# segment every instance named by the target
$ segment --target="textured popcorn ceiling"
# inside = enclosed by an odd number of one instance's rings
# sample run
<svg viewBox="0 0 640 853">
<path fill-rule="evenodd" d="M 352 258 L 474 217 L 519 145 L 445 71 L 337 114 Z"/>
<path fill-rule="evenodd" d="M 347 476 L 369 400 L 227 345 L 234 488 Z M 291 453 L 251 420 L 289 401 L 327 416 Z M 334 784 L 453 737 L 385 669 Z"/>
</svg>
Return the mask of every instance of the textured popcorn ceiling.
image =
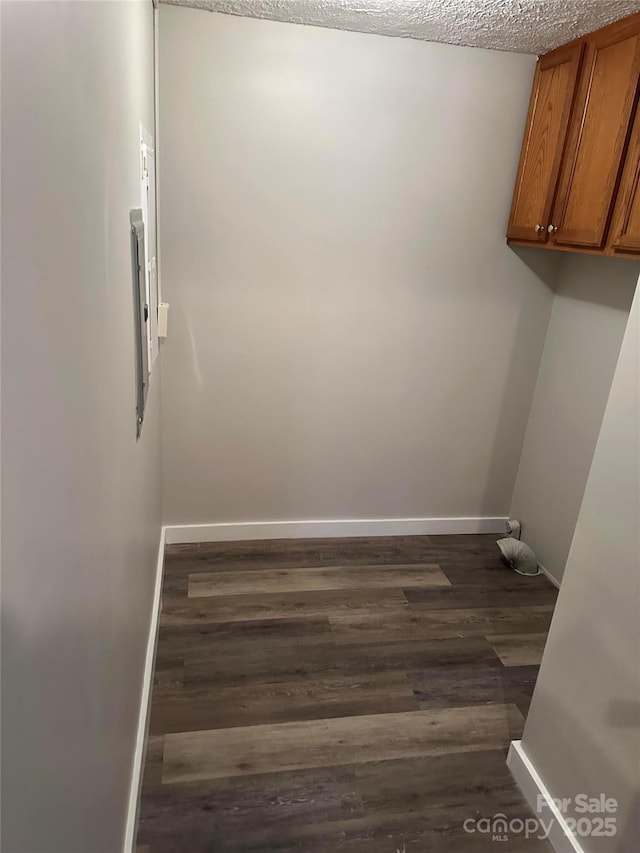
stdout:
<svg viewBox="0 0 640 853">
<path fill-rule="evenodd" d="M 537 54 L 543 53 L 576 37 L 640 10 L 640 0 L 160 0 L 169 3 L 237 15 L 362 32 Z"/>
</svg>

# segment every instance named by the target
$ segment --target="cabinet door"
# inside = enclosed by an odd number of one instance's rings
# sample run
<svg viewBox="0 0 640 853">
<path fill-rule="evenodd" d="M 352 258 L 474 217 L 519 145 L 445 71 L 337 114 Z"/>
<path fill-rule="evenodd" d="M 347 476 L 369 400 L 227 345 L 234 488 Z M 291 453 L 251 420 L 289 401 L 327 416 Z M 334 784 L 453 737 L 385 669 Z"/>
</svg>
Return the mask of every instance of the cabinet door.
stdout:
<svg viewBox="0 0 640 853">
<path fill-rule="evenodd" d="M 635 15 L 631 20 L 620 22 L 586 37 L 587 48 L 560 178 L 560 185 L 551 223 L 552 241 L 561 245 L 599 249 L 604 247 L 637 91 L 640 68 L 640 23 Z"/>
<path fill-rule="evenodd" d="M 640 109 L 637 109 L 632 134 L 627 152 L 621 181 L 617 196 L 617 200 L 612 224 L 610 241 L 614 252 L 640 254 Z"/>
<path fill-rule="evenodd" d="M 561 159 L 566 140 L 570 116 L 576 90 L 578 73 L 584 44 L 580 42 L 559 48 L 540 58 L 536 69 L 512 205 L 507 236 L 514 239 L 544 242 L 547 238 L 547 228 L 558 181 Z"/>
</svg>

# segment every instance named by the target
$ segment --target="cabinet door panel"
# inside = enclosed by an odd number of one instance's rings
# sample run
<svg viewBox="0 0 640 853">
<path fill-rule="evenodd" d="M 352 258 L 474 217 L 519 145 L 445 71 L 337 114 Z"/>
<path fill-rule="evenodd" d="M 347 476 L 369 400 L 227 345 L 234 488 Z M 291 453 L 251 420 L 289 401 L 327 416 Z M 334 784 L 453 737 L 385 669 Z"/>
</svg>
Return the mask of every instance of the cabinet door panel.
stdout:
<svg viewBox="0 0 640 853">
<path fill-rule="evenodd" d="M 637 109 L 636 115 L 617 198 L 615 211 L 611 229 L 611 245 L 615 252 L 632 252 L 636 254 L 640 253 L 640 109 Z"/>
<path fill-rule="evenodd" d="M 544 242 L 547 237 L 547 227 L 557 185 L 561 159 L 566 140 L 568 125 L 575 94 L 580 61 L 584 45 L 579 43 L 554 50 L 540 59 L 536 69 L 509 223 L 508 238 Z M 536 230 L 536 226 L 542 226 L 542 230 Z"/>
<path fill-rule="evenodd" d="M 604 245 L 628 135 L 629 124 L 634 106 L 640 68 L 640 37 L 637 22 L 631 31 L 625 26 L 612 35 L 608 28 L 602 36 L 596 34 L 587 40 L 587 51 L 561 177 L 557 203 L 552 218 L 552 225 L 557 228 L 552 240 L 559 244 L 599 249 Z"/>
</svg>

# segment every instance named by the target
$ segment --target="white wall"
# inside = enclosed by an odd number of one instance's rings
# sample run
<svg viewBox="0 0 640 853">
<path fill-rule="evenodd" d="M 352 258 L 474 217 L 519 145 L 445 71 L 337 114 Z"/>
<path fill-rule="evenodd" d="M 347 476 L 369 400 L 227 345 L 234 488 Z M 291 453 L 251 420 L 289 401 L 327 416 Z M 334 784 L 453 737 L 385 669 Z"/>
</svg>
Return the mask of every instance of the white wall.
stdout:
<svg viewBox="0 0 640 853">
<path fill-rule="evenodd" d="M 160 174 L 163 288 L 172 312 L 163 373 L 164 517 L 169 523 L 280 519 L 507 515 L 553 293 L 528 265 L 536 266 L 550 282 L 558 258 L 533 252 L 519 256 L 506 246 L 504 236 L 534 65 L 534 57 L 240 18 L 175 7 L 160 8 Z"/>
<path fill-rule="evenodd" d="M 159 376 L 154 376 L 141 441 L 135 440 L 134 338 L 129 225 L 129 208 L 140 205 L 139 122 L 153 128 L 152 3 L 140 2 L 2 2 L 2 539 L 2 849 L 10 853 L 112 853 L 121 850 L 159 537 Z"/>
<path fill-rule="evenodd" d="M 640 621 L 638 617 L 640 594 L 640 296 L 636 295 L 606 408 L 563 581 L 523 737 L 523 747 L 552 794 L 556 798 L 603 794 L 618 799 L 617 834 L 614 838 L 581 838 L 586 853 L 636 853 L 640 839 Z"/>
<path fill-rule="evenodd" d="M 542 564 L 557 580 L 561 579 L 576 523 L 640 268 L 638 263 L 627 260 L 566 254 L 562 260 L 553 307 L 513 496 L 510 515 L 522 521 L 524 540 L 534 548 Z"/>
</svg>

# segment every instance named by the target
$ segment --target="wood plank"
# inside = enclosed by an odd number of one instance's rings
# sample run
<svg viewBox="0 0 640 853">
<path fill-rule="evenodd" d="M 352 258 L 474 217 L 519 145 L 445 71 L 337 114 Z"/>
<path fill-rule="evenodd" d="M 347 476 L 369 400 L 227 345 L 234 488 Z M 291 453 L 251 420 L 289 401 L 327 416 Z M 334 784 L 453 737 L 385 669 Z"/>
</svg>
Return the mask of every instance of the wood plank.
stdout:
<svg viewBox="0 0 640 853">
<path fill-rule="evenodd" d="M 301 568 L 254 571 L 218 572 L 193 573 L 189 575 L 188 597 L 202 597 L 324 590 L 416 587 L 450 587 L 450 582 L 437 565 L 429 564 L 410 565 L 360 566 L 356 567 L 342 566 L 311 568 Z"/>
<path fill-rule="evenodd" d="M 439 564 L 453 586 L 480 586 L 504 589 L 513 588 L 514 583 L 523 589 L 555 589 L 552 583 L 543 574 L 532 576 L 518 575 L 493 557 L 491 561 L 486 561 L 480 558 L 462 556 L 455 562 L 447 558 L 438 559 Z"/>
<path fill-rule="evenodd" d="M 474 552 L 481 550 L 493 553 L 497 553 L 496 543 L 497 539 L 501 538 L 501 534 L 492 534 L 440 534 L 430 536 L 427 551 L 443 549 L 449 552 L 459 551 L 466 552 Z"/>
<path fill-rule="evenodd" d="M 157 661 L 154 672 L 152 701 L 161 695 L 168 693 L 172 693 L 177 690 L 182 689 L 184 676 L 184 663 L 183 659 L 173 659 L 168 656 L 161 661 Z"/>
<path fill-rule="evenodd" d="M 304 722 L 295 722 L 165 735 L 162 783 L 182 782 L 213 778 L 231 777 L 271 771 L 275 768 L 285 770 L 358 763 L 461 751 L 476 751 L 505 747 L 522 725 L 522 716 L 515 706 L 485 706 L 442 710 L 370 715 Z"/>
<path fill-rule="evenodd" d="M 202 571 L 231 572 L 283 568 L 299 566 L 320 566 L 327 563 L 321 552 L 305 541 L 297 544 L 295 540 L 284 542 L 278 548 L 273 540 L 263 540 L 256 542 L 236 542 L 202 543 L 167 546 L 165 552 L 165 571 L 170 574 L 181 575 Z"/>
<path fill-rule="evenodd" d="M 403 592 L 409 604 L 409 610 L 427 610 L 489 608 L 515 608 L 546 605 L 554 605 L 557 598 L 557 589 L 550 584 L 538 584 L 534 586 L 519 582 L 520 575 L 513 573 L 513 578 L 507 578 L 501 586 L 467 584 L 440 588 L 403 588 Z"/>
<path fill-rule="evenodd" d="M 150 789 L 161 784 L 163 762 L 164 744 L 164 737 L 151 734 L 148 734 L 146 745 L 145 762 L 143 772 L 143 789 Z"/>
<path fill-rule="evenodd" d="M 158 644 L 162 661 L 205 660 L 223 655 L 249 654 L 255 649 L 276 649 L 282 646 L 296 647 L 333 642 L 333 635 L 327 617 L 308 618 L 271 619 L 225 622 L 203 622 L 197 621 L 193 624 L 167 625 L 160 627 Z"/>
<path fill-rule="evenodd" d="M 332 767 L 283 772 L 164 785 L 143 791 L 138 840 L 151 846 L 152 853 L 211 853 L 220 851 L 259 850 L 280 850 L 302 838 L 309 837 L 309 828 L 330 825 L 340 826 L 343 822 L 363 814 L 362 804 L 354 789 L 353 767 Z"/>
<path fill-rule="evenodd" d="M 529 812 L 506 765 L 504 750 L 456 753 L 391 761 L 366 763 L 354 766 L 354 788 L 363 805 L 363 815 L 358 815 L 355 820 L 368 819 L 368 825 L 377 836 L 383 833 L 397 833 L 400 829 L 410 834 L 410 838 L 420 838 L 420 831 L 439 830 L 450 840 L 447 831 L 456 827 L 462 829 L 465 819 L 475 816 L 491 816 L 500 812 L 510 817 L 530 817 Z M 459 850 L 457 845 L 442 848 L 437 846 L 416 847 L 417 850 Z M 495 849 L 497 843 L 489 837 L 490 849 Z M 512 850 L 510 837 L 507 850 Z"/>
<path fill-rule="evenodd" d="M 421 708 L 428 709 L 487 704 L 515 704 L 523 713 L 527 712 L 538 672 L 538 666 L 504 667 L 498 660 L 480 665 L 469 664 L 453 667 L 435 667 L 407 673 L 407 680 L 412 686 Z"/>
<path fill-rule="evenodd" d="M 339 824 L 339 834 L 328 837 L 328 841 L 312 848 L 304 847 L 304 853 L 327 853 L 331 851 L 347 851 L 351 853 L 442 853 L 496 853 L 496 849 L 504 849 L 511 853 L 554 853 L 548 841 L 534 838 L 525 838 L 524 834 L 509 836 L 508 846 L 498 846 L 491 836 L 466 833 L 462 825 L 451 824 L 434 829 L 424 829 L 413 823 L 409 826 L 398 824 L 364 835 L 358 832 L 360 821 Z M 508 818 L 519 818 L 523 820 L 532 817 L 531 809 L 521 804 L 519 811 L 506 810 Z M 285 848 L 277 847 L 279 853 L 302 853 L 301 848 L 292 846 Z M 190 851 L 190 853 L 209 853 L 205 848 L 201 851 Z M 251 853 L 256 853 L 255 848 L 251 848 Z"/>
<path fill-rule="evenodd" d="M 547 637 L 547 631 L 536 633 L 511 634 L 501 635 L 487 635 L 487 639 L 504 665 L 508 667 L 517 666 L 540 665 Z"/>
<path fill-rule="evenodd" d="M 281 567 L 336 565 L 384 565 L 390 563 L 424 563 L 426 550 L 431 545 L 431 537 L 426 536 L 363 537 L 250 541 L 236 542 L 200 543 L 181 545 L 167 545 L 165 551 L 165 572 L 180 573 L 195 571 L 226 571 L 271 569 Z"/>
<path fill-rule="evenodd" d="M 188 575 L 175 574 L 165 571 L 163 581 L 163 585 L 162 594 L 163 602 L 172 599 L 183 599 L 187 597 L 188 591 Z"/>
<path fill-rule="evenodd" d="M 370 610 L 328 615 L 337 643 L 388 642 L 399 640 L 484 636 L 490 634 L 520 634 L 537 633 L 548 630 L 553 611 L 552 605 L 514 608 L 491 608 L 409 611 L 393 613 Z"/>
<path fill-rule="evenodd" d="M 195 598 L 182 602 L 168 602 L 161 612 L 161 626 L 274 619 L 326 617 L 330 613 L 371 609 L 401 612 L 409 607 L 401 589 L 376 588 L 364 590 L 314 590 L 302 593 L 283 593 L 231 596 L 212 598 Z"/>
<path fill-rule="evenodd" d="M 281 646 L 277 648 L 254 647 L 251 651 L 244 648 L 232 654 L 209 655 L 202 657 L 198 654 L 187 657 L 184 670 L 185 686 L 202 688 L 226 685 L 243 685 L 253 682 L 285 681 L 307 676 L 338 676 L 397 671 L 402 672 L 424 668 L 461 666 L 467 664 L 500 664 L 496 654 L 484 637 L 456 638 L 386 643 L 382 649 L 379 643 L 349 645 L 347 654 L 344 647 L 335 643 L 314 645 L 309 647 Z"/>
<path fill-rule="evenodd" d="M 184 689 L 173 695 L 160 697 L 153 703 L 150 725 L 150 734 L 160 734 L 294 721 L 419 710 L 418 701 L 405 673 L 392 671 L 372 674 L 336 675 L 316 675 L 299 677 L 292 681 L 260 682 L 253 681 L 240 686 L 222 687 L 217 685 L 203 689 L 196 688 Z"/>
<path fill-rule="evenodd" d="M 413 812 L 425 817 L 434 828 L 462 814 L 451 813 L 451 807 L 475 813 L 491 807 L 491 799 L 512 798 L 518 789 L 506 765 L 504 749 L 449 753 L 431 756 L 402 758 L 394 761 L 370 762 L 353 766 L 354 788 L 364 809 L 393 813 L 405 819 Z M 443 821 L 433 820 L 434 814 L 442 810 L 447 813 Z"/>
</svg>

